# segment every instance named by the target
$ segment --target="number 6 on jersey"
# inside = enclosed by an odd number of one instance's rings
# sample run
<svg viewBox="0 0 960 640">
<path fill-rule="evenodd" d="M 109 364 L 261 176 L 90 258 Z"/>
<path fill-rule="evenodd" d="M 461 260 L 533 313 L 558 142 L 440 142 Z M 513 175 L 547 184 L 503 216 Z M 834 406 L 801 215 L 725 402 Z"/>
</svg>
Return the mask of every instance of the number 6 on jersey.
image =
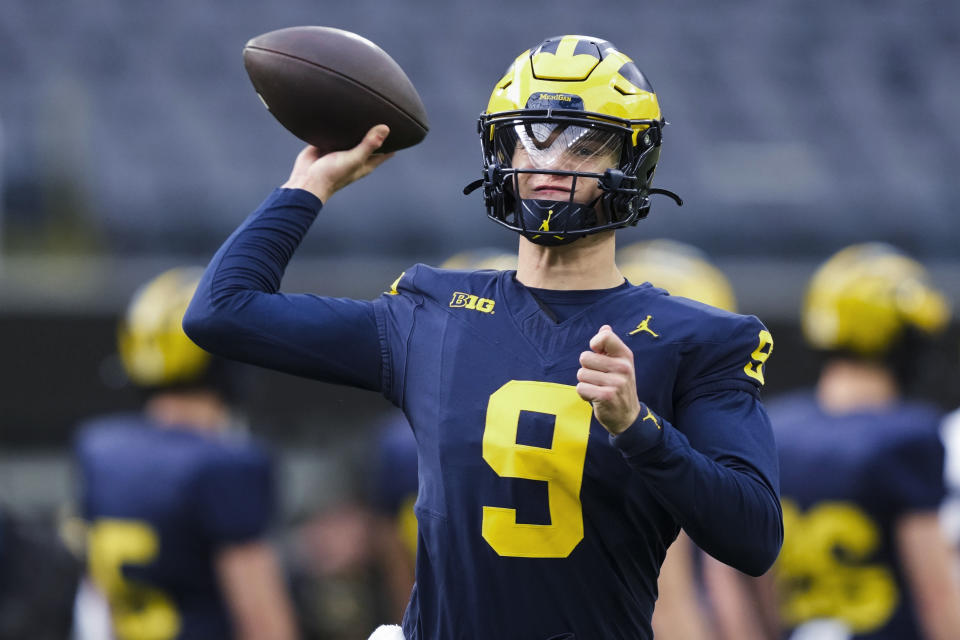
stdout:
<svg viewBox="0 0 960 640">
<path fill-rule="evenodd" d="M 491 395 L 488 404 L 483 441 L 483 458 L 499 476 L 547 481 L 550 525 L 516 523 L 516 509 L 483 506 L 482 536 L 500 556 L 552 558 L 567 557 L 583 538 L 584 530 L 580 493 L 592 415 L 592 407 L 579 396 L 574 386 L 544 382 L 511 380 Z M 517 444 L 517 434 L 521 410 L 555 415 L 552 446 L 548 448 Z"/>
</svg>

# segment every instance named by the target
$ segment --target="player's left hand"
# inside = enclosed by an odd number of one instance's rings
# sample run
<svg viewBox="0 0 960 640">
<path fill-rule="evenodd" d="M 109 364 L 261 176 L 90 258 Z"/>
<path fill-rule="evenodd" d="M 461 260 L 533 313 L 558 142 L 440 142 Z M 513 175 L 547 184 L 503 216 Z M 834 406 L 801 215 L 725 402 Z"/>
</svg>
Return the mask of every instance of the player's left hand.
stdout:
<svg viewBox="0 0 960 640">
<path fill-rule="evenodd" d="M 618 435 L 635 422 L 641 410 L 636 388 L 633 353 L 609 325 L 603 325 L 589 343 L 590 350 L 580 354 L 580 367 L 577 374 L 577 391 L 582 398 L 591 403 L 597 420 L 612 434 Z"/>
</svg>

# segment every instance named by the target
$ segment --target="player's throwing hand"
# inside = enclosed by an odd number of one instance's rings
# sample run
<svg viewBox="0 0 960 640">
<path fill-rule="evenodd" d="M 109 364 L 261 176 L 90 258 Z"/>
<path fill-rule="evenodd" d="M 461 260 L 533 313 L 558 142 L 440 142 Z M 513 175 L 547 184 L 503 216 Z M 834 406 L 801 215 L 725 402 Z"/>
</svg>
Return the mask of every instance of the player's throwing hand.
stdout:
<svg viewBox="0 0 960 640">
<path fill-rule="evenodd" d="M 603 325 L 591 339 L 589 345 L 591 350 L 582 352 L 579 359 L 581 366 L 577 374 L 577 390 L 580 396 L 591 403 L 597 420 L 614 435 L 622 433 L 636 420 L 640 412 L 640 405 L 636 390 L 633 353 L 621 339 L 614 333 L 609 325 Z"/>
<path fill-rule="evenodd" d="M 325 204 L 332 194 L 368 174 L 394 154 L 375 154 L 389 135 L 390 129 L 385 125 L 376 125 L 369 130 L 361 142 L 352 149 L 322 154 L 316 146 L 308 145 L 298 155 L 288 181 L 282 186 L 286 188 L 299 188 L 310 191 Z"/>
</svg>

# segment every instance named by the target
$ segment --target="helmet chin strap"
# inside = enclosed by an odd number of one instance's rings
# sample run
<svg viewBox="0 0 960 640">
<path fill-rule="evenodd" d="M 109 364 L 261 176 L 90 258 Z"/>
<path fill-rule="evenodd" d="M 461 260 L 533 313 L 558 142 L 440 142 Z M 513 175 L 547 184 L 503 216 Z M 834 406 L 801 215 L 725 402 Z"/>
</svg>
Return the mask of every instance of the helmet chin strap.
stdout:
<svg viewBox="0 0 960 640">
<path fill-rule="evenodd" d="M 568 244 L 588 234 L 588 230 L 596 224 L 597 216 L 595 206 L 599 198 L 585 204 L 567 201 L 528 199 L 520 199 L 521 210 L 519 222 L 523 229 L 522 234 L 533 243 L 545 246 L 555 246 Z"/>
</svg>

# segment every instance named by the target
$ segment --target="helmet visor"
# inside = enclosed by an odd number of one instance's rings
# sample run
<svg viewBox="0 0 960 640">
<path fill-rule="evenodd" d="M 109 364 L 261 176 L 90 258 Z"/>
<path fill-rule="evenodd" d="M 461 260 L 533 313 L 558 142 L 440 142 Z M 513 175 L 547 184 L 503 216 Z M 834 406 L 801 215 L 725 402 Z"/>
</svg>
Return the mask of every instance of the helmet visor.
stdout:
<svg viewBox="0 0 960 640">
<path fill-rule="evenodd" d="M 497 128 L 494 134 L 497 152 L 502 166 L 531 170 L 566 171 L 584 173 L 601 174 L 607 169 L 617 167 L 620 162 L 624 132 L 545 121 L 510 125 Z"/>
</svg>

